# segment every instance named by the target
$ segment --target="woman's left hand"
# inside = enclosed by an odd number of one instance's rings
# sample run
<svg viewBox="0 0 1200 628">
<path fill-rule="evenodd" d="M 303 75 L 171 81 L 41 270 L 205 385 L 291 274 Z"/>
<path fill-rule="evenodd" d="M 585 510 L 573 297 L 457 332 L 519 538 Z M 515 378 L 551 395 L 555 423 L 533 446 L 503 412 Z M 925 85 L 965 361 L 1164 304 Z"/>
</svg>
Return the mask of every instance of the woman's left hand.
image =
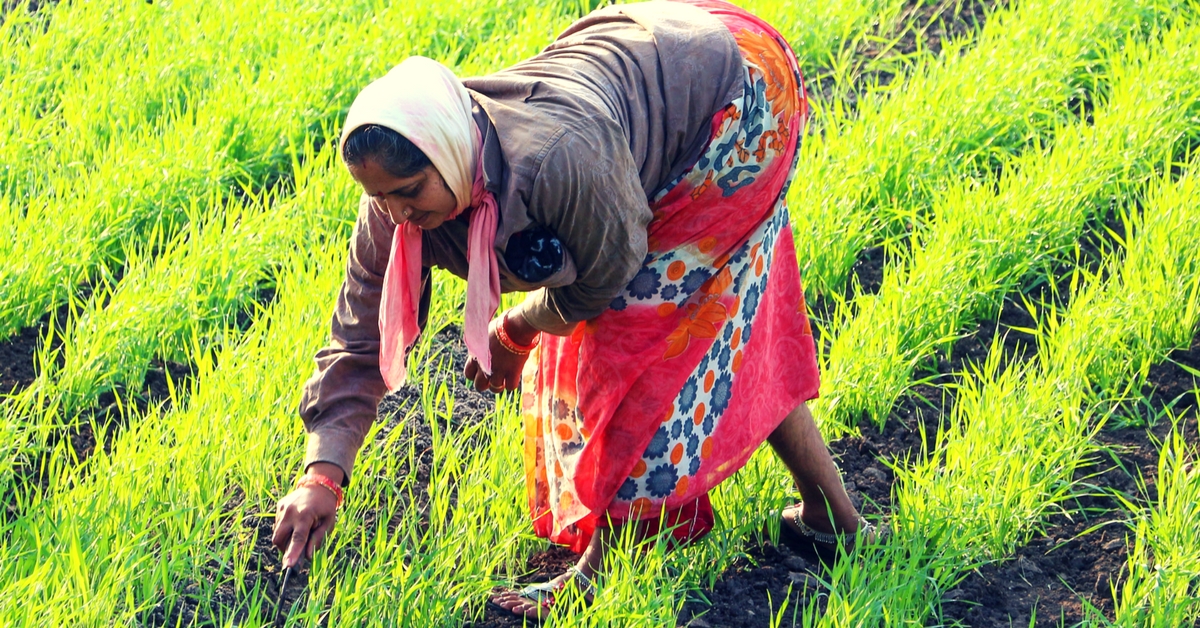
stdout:
<svg viewBox="0 0 1200 628">
<path fill-rule="evenodd" d="M 473 382 L 478 391 L 490 390 L 496 392 L 516 390 L 519 386 L 524 364 L 528 356 L 514 353 L 505 348 L 498 338 L 497 327 L 505 323 L 503 314 L 489 322 L 489 347 L 492 365 L 492 375 L 488 376 L 474 358 L 469 359 L 463 374 Z"/>
</svg>

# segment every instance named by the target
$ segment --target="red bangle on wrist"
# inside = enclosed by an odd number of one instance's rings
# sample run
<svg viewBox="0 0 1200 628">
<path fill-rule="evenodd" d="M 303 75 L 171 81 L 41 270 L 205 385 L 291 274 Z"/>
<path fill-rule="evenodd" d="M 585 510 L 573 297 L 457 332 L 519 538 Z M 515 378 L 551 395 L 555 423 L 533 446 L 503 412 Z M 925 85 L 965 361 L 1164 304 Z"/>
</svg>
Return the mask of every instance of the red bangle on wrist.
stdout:
<svg viewBox="0 0 1200 628">
<path fill-rule="evenodd" d="M 332 492 L 336 499 L 336 508 L 340 509 L 344 501 L 344 493 L 341 487 L 336 484 L 328 477 L 314 473 L 309 472 L 297 480 L 295 488 L 317 485 L 321 486 Z"/>
<path fill-rule="evenodd" d="M 506 328 L 508 317 L 508 312 L 505 312 L 497 328 L 497 337 L 503 347 L 511 353 L 518 355 L 528 355 L 532 350 L 538 346 L 540 339 L 540 332 L 536 334 L 529 345 L 520 345 L 515 342 L 508 333 Z"/>
</svg>

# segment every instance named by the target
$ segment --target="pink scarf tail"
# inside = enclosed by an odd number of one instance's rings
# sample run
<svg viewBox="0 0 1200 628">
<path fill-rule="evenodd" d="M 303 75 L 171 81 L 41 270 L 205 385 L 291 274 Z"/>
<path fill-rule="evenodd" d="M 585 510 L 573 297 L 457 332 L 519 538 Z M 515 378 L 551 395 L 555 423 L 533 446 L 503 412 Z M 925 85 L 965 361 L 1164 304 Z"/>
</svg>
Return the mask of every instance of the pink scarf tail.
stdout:
<svg viewBox="0 0 1200 628">
<path fill-rule="evenodd" d="M 421 235 L 418 228 L 410 224 L 397 225 L 394 232 L 390 254 L 385 276 L 379 311 L 380 345 L 380 372 L 390 392 L 397 389 L 406 382 L 406 352 L 419 334 L 418 315 L 421 287 Z"/>
<path fill-rule="evenodd" d="M 499 217 L 498 204 L 493 194 L 484 189 L 482 166 L 478 166 L 472 192 L 473 199 L 478 199 L 478 203 L 471 216 L 468 234 L 468 257 L 469 265 L 466 304 L 464 315 L 464 340 L 470 355 L 476 359 L 483 370 L 490 376 L 492 372 L 489 339 L 489 323 L 499 308 L 500 300 L 500 287 L 497 261 L 494 246 Z"/>
</svg>

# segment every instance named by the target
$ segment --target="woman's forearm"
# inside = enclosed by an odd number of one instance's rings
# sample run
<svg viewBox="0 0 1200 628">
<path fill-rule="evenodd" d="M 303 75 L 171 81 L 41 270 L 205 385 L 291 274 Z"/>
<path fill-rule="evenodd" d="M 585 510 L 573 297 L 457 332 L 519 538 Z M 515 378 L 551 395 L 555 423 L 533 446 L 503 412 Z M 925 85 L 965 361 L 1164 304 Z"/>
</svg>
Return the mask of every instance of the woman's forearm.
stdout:
<svg viewBox="0 0 1200 628">
<path fill-rule="evenodd" d="M 525 316 L 525 311 L 534 302 L 532 298 L 528 298 L 510 310 L 507 318 L 508 322 L 506 330 L 516 343 L 526 345 L 530 344 L 539 332 L 562 336 L 570 335 L 575 329 L 578 323 L 571 323 L 563 322 L 557 325 L 548 325 L 544 323 L 537 327 L 529 321 L 531 317 Z"/>
</svg>

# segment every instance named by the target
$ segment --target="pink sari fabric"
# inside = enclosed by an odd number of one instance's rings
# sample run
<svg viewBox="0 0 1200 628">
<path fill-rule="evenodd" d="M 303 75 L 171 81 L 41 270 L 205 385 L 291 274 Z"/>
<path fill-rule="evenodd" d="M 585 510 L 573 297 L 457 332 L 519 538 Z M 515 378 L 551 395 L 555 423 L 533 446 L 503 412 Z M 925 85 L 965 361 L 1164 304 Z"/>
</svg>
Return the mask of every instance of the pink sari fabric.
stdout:
<svg viewBox="0 0 1200 628">
<path fill-rule="evenodd" d="M 692 1 L 718 16 L 732 31 L 744 56 L 745 94 L 713 118 L 711 141 L 697 164 L 651 203 L 655 218 L 649 226 L 649 253 L 642 269 L 602 315 L 579 326 L 570 337 L 545 336 L 523 373 L 526 483 L 536 533 L 581 552 L 596 526 L 639 519 L 652 532 L 665 524 L 681 542 L 700 538 L 712 528 L 714 516 L 706 492 L 738 470 L 792 409 L 817 395 L 819 384 L 814 344 L 807 317 L 785 200 L 808 110 L 796 61 L 785 40 L 766 23 L 737 7 L 712 0 Z"/>
</svg>

